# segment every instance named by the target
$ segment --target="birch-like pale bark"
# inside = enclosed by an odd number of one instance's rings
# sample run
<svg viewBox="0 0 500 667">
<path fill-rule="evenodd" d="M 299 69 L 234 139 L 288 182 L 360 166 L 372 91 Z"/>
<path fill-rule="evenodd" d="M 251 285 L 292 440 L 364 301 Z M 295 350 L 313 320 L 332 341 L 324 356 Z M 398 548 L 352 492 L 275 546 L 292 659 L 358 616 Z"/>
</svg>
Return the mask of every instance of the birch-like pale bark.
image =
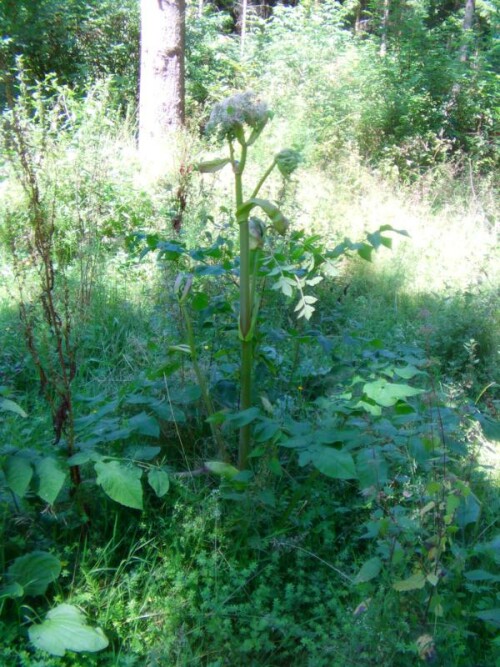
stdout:
<svg viewBox="0 0 500 667">
<path fill-rule="evenodd" d="M 142 164 L 149 171 L 157 172 L 173 167 L 175 160 L 175 136 L 184 123 L 185 78 L 184 67 L 185 37 L 185 0 L 141 0 L 141 52 L 139 114 L 139 151 Z"/>
</svg>

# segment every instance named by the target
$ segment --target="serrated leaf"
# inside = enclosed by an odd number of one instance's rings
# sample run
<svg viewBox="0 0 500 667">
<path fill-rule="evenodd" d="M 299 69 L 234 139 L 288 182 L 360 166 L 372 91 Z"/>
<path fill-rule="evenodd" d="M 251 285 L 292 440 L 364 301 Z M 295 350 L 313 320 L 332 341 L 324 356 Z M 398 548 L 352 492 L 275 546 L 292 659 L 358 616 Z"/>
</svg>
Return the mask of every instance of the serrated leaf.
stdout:
<svg viewBox="0 0 500 667">
<path fill-rule="evenodd" d="M 319 275 L 309 279 L 306 279 L 305 283 L 309 286 L 314 286 L 318 284 L 323 281 L 323 276 Z"/>
<path fill-rule="evenodd" d="M 148 481 L 150 485 L 153 489 L 158 497 L 162 497 L 168 492 L 170 485 L 170 480 L 168 474 L 164 471 L 160 469 L 151 469 L 148 474 Z"/>
<path fill-rule="evenodd" d="M 61 570 L 61 564 L 58 558 L 47 552 L 39 551 L 36 551 L 17 558 L 8 570 L 8 578 L 22 587 L 24 595 L 34 596 L 43 595 L 46 591 L 49 585 L 59 577 Z"/>
<path fill-rule="evenodd" d="M 72 605 L 60 604 L 48 613 L 44 622 L 30 627 L 28 632 L 31 641 L 37 648 L 56 656 L 64 656 L 67 650 L 78 652 L 96 652 L 102 650 L 108 646 L 108 640 L 100 628 L 94 628 L 86 624 L 84 615 L 81 611 Z"/>
<path fill-rule="evenodd" d="M 380 572 L 382 568 L 382 560 L 378 557 L 374 557 L 365 562 L 359 571 L 354 580 L 355 584 L 367 582 L 377 577 Z"/>
<path fill-rule="evenodd" d="M 13 455 L 8 457 L 3 467 L 4 472 L 7 484 L 11 490 L 22 498 L 28 490 L 33 474 L 33 469 L 30 463 L 22 457 Z"/>
<path fill-rule="evenodd" d="M 36 471 L 38 475 L 39 479 L 38 495 L 48 503 L 52 505 L 55 501 L 64 484 L 66 478 L 66 474 L 61 468 L 58 462 L 50 456 L 39 461 L 36 466 Z"/>
<path fill-rule="evenodd" d="M 134 432 L 143 435 L 158 438 L 160 434 L 160 429 L 159 424 L 156 418 L 144 412 L 142 412 L 129 419 L 128 425 Z"/>
<path fill-rule="evenodd" d="M 397 581 L 393 583 L 393 588 L 398 591 L 402 592 L 420 589 L 424 588 L 426 580 L 425 574 L 421 573 L 417 573 L 404 580 Z"/>
<path fill-rule="evenodd" d="M 232 425 L 233 427 L 240 428 L 249 424 L 256 420 L 260 415 L 260 411 L 257 407 L 252 407 L 234 414 L 228 415 L 226 421 Z"/>
<path fill-rule="evenodd" d="M 126 466 L 117 461 L 111 461 L 109 462 L 100 462 L 96 463 L 95 468 L 97 475 L 97 482 L 111 499 L 127 507 L 143 510 L 143 493 L 140 479 L 143 472 L 139 468 L 135 467 Z"/>
<path fill-rule="evenodd" d="M 269 419 L 265 419 L 256 426 L 254 436 L 256 442 L 260 443 L 267 442 L 273 438 L 280 429 L 280 424 L 277 422 Z"/>
<path fill-rule="evenodd" d="M 384 379 L 382 379 L 365 384 L 363 388 L 364 393 L 377 404 L 386 407 L 394 406 L 399 400 L 403 400 L 409 397 L 418 395 L 424 393 L 424 390 L 416 388 L 403 384 L 392 383 Z"/>
<path fill-rule="evenodd" d="M 272 286 L 272 290 L 280 290 L 284 295 L 289 297 L 292 296 L 294 289 L 296 285 L 295 281 L 285 276 L 281 276 Z"/>
<path fill-rule="evenodd" d="M 350 453 L 342 450 L 338 450 L 330 447 L 318 446 L 309 449 L 310 461 L 318 470 L 327 476 L 337 479 L 355 479 L 357 476 L 354 461 Z"/>
<path fill-rule="evenodd" d="M 305 298 L 304 299 L 301 297 L 294 310 L 297 314 L 297 319 L 304 318 L 307 320 L 309 320 L 314 312 L 315 310 L 313 306 L 306 303 Z"/>
</svg>

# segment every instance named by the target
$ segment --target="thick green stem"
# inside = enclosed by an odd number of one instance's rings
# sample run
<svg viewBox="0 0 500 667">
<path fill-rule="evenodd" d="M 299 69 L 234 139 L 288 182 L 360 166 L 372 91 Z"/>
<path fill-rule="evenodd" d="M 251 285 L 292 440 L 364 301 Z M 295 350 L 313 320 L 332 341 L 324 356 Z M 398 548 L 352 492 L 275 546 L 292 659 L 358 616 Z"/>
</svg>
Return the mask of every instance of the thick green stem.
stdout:
<svg viewBox="0 0 500 667">
<path fill-rule="evenodd" d="M 253 356 L 252 341 L 242 341 L 241 358 L 241 374 L 240 409 L 245 410 L 251 407 L 252 372 Z M 238 467 L 242 470 L 247 468 L 250 446 L 251 426 L 248 424 L 240 428 Z"/>
<path fill-rule="evenodd" d="M 248 215 L 238 219 L 240 248 L 240 318 L 239 325 L 241 341 L 240 395 L 240 410 L 245 410 L 251 407 L 252 379 L 252 343 L 251 339 L 252 316 L 250 250 Z M 235 176 L 235 193 L 237 210 L 243 203 L 243 191 L 242 176 L 246 161 L 247 151 L 246 145 L 242 144 L 241 148 L 240 163 L 236 162 L 232 146 L 230 143 L 231 159 Z M 251 432 L 250 425 L 246 425 L 240 428 L 239 439 L 238 463 L 239 469 L 245 469 L 247 465 L 250 446 L 250 438 Z"/>
</svg>

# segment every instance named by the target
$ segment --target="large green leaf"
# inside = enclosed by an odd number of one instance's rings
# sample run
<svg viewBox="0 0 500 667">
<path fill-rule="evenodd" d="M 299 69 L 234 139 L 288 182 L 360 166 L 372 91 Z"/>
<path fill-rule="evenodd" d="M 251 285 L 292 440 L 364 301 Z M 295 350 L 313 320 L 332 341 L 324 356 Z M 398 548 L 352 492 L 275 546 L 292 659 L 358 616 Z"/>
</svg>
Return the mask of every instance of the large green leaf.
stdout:
<svg viewBox="0 0 500 667">
<path fill-rule="evenodd" d="M 61 564 L 58 558 L 47 552 L 39 551 L 35 551 L 16 559 L 8 570 L 8 576 L 10 580 L 22 586 L 24 594 L 33 596 L 42 595 L 46 592 L 48 585 L 59 577 L 61 570 Z"/>
<path fill-rule="evenodd" d="M 379 405 L 386 407 L 394 406 L 400 400 L 404 400 L 409 397 L 418 395 L 424 392 L 424 390 L 412 387 L 406 384 L 402 384 L 392 383 L 385 379 L 379 379 L 379 380 L 365 384 L 363 390 L 365 394 Z"/>
<path fill-rule="evenodd" d="M 170 480 L 168 474 L 164 471 L 155 467 L 154 469 L 150 470 L 148 474 L 148 481 L 150 485 L 153 489 L 158 497 L 161 497 L 167 493 L 169 489 L 170 485 Z"/>
<path fill-rule="evenodd" d="M 457 522 L 460 528 L 464 528 L 468 524 L 477 522 L 481 512 L 481 506 L 480 502 L 475 495 L 471 492 L 466 497 L 462 497 L 456 515 Z"/>
<path fill-rule="evenodd" d="M 28 489 L 33 475 L 33 469 L 29 461 L 22 457 L 13 455 L 8 457 L 3 467 L 4 472 L 7 484 L 14 493 L 21 497 L 23 497 Z"/>
<path fill-rule="evenodd" d="M 408 366 L 403 367 L 399 367 L 394 369 L 395 374 L 402 378 L 402 379 L 407 380 L 411 379 L 417 375 L 424 374 L 421 370 L 410 364 L 406 365 Z"/>
<path fill-rule="evenodd" d="M 39 482 L 38 495 L 49 504 L 53 504 L 62 488 L 66 478 L 66 474 L 61 468 L 58 462 L 53 457 L 47 457 L 39 461 L 36 466 L 36 470 L 39 478 Z"/>
<path fill-rule="evenodd" d="M 95 468 L 97 475 L 97 482 L 109 497 L 120 504 L 135 509 L 143 510 L 143 492 L 140 479 L 143 472 L 137 467 L 126 466 L 117 461 L 111 461 L 109 462 L 100 462 L 96 463 Z"/>
<path fill-rule="evenodd" d="M 94 628 L 86 624 L 84 614 L 74 606 L 62 603 L 47 613 L 46 619 L 43 623 L 31 626 L 29 630 L 29 636 L 32 643 L 38 648 L 56 656 L 64 656 L 67 650 L 78 652 L 96 652 L 102 650 L 108 646 L 108 640 L 100 628 Z"/>
<path fill-rule="evenodd" d="M 394 582 L 393 587 L 396 590 L 402 592 L 406 591 L 410 591 L 424 588 L 426 580 L 425 574 L 421 573 L 417 573 L 406 579 Z"/>
<path fill-rule="evenodd" d="M 159 424 L 156 418 L 144 412 L 142 412 L 129 419 L 128 426 L 136 433 L 147 436 L 158 438 L 160 434 L 160 429 Z"/>
<path fill-rule="evenodd" d="M 161 451 L 161 447 L 145 446 L 142 447 L 138 447 L 132 450 L 129 457 L 136 461 L 149 461 L 155 458 Z"/>
<path fill-rule="evenodd" d="M 364 583 L 369 581 L 378 576 L 381 570 L 382 566 L 382 560 L 378 557 L 374 557 L 365 562 L 359 571 L 354 580 L 356 584 L 360 583 Z"/>
<path fill-rule="evenodd" d="M 245 410 L 227 416 L 226 423 L 230 425 L 235 428 L 240 428 L 249 424 L 255 421 L 261 414 L 259 409 L 255 407 L 252 407 Z"/>
<path fill-rule="evenodd" d="M 313 446 L 308 451 L 311 463 L 322 473 L 330 477 L 337 479 L 356 479 L 357 475 L 353 458 L 349 452 L 324 446 Z"/>
</svg>

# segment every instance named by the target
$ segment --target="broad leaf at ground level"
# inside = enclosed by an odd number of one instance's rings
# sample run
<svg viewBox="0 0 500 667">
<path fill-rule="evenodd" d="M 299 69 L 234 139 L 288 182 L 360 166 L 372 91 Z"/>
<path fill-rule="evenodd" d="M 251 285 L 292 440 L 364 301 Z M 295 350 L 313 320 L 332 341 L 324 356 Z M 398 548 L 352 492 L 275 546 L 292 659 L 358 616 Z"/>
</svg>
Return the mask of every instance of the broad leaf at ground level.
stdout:
<svg viewBox="0 0 500 667">
<path fill-rule="evenodd" d="M 355 479 L 357 476 L 354 461 L 350 453 L 325 446 L 312 446 L 307 452 L 310 457 L 310 463 L 322 473 L 330 477 L 337 479 Z"/>
<path fill-rule="evenodd" d="M 32 643 L 38 648 L 56 656 L 64 656 L 67 650 L 78 652 L 96 652 L 102 650 L 108 646 L 108 640 L 100 628 L 93 628 L 85 623 L 85 618 L 82 612 L 74 606 L 66 604 L 60 604 L 48 613 L 46 619 L 42 624 L 34 625 L 29 629 L 29 636 Z"/>
<path fill-rule="evenodd" d="M 392 383 L 384 379 L 380 379 L 370 383 L 366 383 L 363 388 L 365 394 L 379 405 L 386 407 L 394 406 L 399 400 L 403 400 L 409 397 L 418 395 L 424 392 L 424 390 L 412 387 L 406 384 L 402 384 Z"/>
<path fill-rule="evenodd" d="M 50 583 L 54 581 L 59 577 L 61 570 L 61 564 L 58 558 L 47 552 L 39 551 L 35 551 L 16 559 L 8 570 L 9 579 L 22 587 L 24 595 L 37 596 L 45 593 Z"/>
<path fill-rule="evenodd" d="M 143 509 L 143 493 L 140 479 L 143 472 L 137 467 L 126 466 L 117 461 L 111 461 L 109 462 L 100 462 L 96 463 L 95 468 L 97 475 L 97 482 L 111 499 L 125 506 L 135 509 Z"/>
</svg>

